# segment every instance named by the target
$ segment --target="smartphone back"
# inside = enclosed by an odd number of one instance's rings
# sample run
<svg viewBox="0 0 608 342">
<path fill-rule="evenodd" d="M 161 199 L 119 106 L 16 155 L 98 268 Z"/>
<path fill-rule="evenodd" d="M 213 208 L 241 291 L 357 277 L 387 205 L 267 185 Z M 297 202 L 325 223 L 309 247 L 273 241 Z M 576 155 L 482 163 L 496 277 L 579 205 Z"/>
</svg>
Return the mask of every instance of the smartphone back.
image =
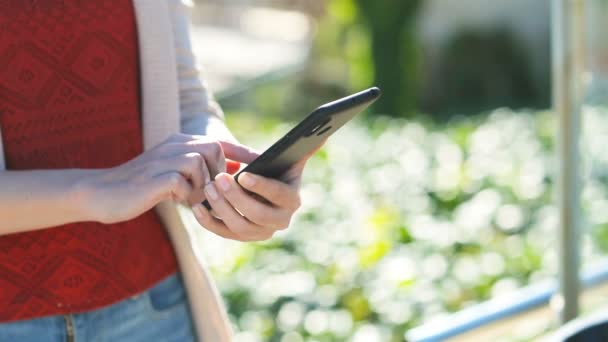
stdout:
<svg viewBox="0 0 608 342">
<path fill-rule="evenodd" d="M 378 87 L 369 89 L 321 106 L 314 111 L 298 125 L 240 172 L 249 172 L 267 177 L 279 179 L 289 168 L 313 152 L 324 143 L 327 138 L 349 121 L 357 114 L 365 109 L 381 95 Z M 238 181 L 239 172 L 236 176 Z"/>
</svg>

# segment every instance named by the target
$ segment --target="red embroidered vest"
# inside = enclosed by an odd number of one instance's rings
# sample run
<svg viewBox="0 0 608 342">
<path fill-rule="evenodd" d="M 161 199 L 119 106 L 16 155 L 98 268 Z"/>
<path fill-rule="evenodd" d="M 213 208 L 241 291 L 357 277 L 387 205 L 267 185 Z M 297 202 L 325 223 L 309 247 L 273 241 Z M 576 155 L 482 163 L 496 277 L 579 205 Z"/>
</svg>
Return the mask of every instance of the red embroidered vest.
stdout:
<svg viewBox="0 0 608 342">
<path fill-rule="evenodd" d="M 137 36 L 132 0 L 69 0 L 55 1 L 9 0 L 0 2 L 0 122 L 8 170 L 84 168 L 108 168 L 125 162 L 143 152 L 140 110 L 139 70 Z M 167 235 L 155 213 L 151 210 L 131 221 L 109 225 L 90 222 L 75 223 L 54 228 L 0 236 L 0 322 L 85 311 L 108 305 L 144 291 L 177 270 L 175 255 Z"/>
</svg>

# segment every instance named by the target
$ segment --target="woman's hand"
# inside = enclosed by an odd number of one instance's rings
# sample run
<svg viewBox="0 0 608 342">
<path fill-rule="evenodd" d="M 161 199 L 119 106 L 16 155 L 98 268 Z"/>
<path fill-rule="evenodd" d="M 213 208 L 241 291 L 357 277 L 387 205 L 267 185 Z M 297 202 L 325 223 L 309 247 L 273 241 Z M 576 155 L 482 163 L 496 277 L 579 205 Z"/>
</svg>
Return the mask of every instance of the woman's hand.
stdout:
<svg viewBox="0 0 608 342">
<path fill-rule="evenodd" d="M 299 192 L 302 174 L 306 159 L 297 164 L 289 170 L 282 180 L 277 180 L 248 173 L 244 173 L 239 176 L 239 185 L 231 175 L 224 173 L 220 173 L 215 177 L 215 181 L 206 185 L 205 190 L 206 197 L 213 209 L 214 216 L 200 204 L 194 206 L 193 211 L 199 223 L 212 232 L 226 238 L 242 241 L 253 241 L 270 239 L 276 231 L 288 228 L 293 215 L 300 205 L 300 197 Z"/>
<path fill-rule="evenodd" d="M 92 202 L 86 207 L 93 208 L 90 216 L 99 222 L 110 223 L 124 221 L 138 216 L 164 200 L 172 200 L 190 204 L 199 203 L 203 198 L 202 188 L 218 174 L 226 172 L 226 158 L 238 161 L 249 161 L 257 157 L 256 153 L 243 145 L 216 140 L 203 136 L 176 134 L 157 146 L 122 165 L 110 169 L 100 170 L 93 176 L 82 180 L 81 188 L 85 194 L 84 199 Z"/>
</svg>

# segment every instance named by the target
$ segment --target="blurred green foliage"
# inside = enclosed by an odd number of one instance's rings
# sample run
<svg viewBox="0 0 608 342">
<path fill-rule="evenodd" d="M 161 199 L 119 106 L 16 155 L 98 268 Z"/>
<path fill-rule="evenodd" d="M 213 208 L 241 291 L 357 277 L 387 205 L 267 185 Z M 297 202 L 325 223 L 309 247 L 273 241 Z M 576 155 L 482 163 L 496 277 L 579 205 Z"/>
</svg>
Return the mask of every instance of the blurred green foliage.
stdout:
<svg viewBox="0 0 608 342">
<path fill-rule="evenodd" d="M 377 84 L 384 92 L 382 99 L 375 104 L 373 113 L 397 117 L 410 117 L 414 115 L 427 114 L 440 119 L 448 118 L 455 114 L 470 115 L 499 107 L 548 109 L 550 100 L 550 81 L 549 38 L 534 48 L 539 51 L 534 55 L 511 28 L 500 26 L 484 29 L 472 29 L 465 24 L 436 46 L 419 41 L 419 17 L 425 2 L 418 0 L 393 0 L 379 1 L 357 0 L 328 0 L 326 13 L 318 23 L 309 66 L 302 78 L 303 87 L 320 98 L 333 98 Z M 537 63 L 533 60 L 537 54 L 547 58 L 546 63 Z"/>
<path fill-rule="evenodd" d="M 331 83 L 348 79 L 350 84 L 333 84 L 338 88 L 345 88 L 349 91 L 359 90 L 374 85 L 379 86 L 384 92 L 383 99 L 375 104 L 375 112 L 393 116 L 411 116 L 416 112 L 419 83 L 418 47 L 416 43 L 415 24 L 416 15 L 422 1 L 418 0 L 402 1 L 398 0 L 378 1 L 356 0 L 333 0 L 328 2 L 327 14 L 319 23 L 318 34 L 315 41 L 311 80 Z"/>
<path fill-rule="evenodd" d="M 557 213 L 553 201 L 553 138 L 556 118 L 549 112 L 515 112 L 500 108 L 489 115 L 455 120 L 446 125 L 378 116 L 349 123 L 308 163 L 302 188 L 303 204 L 289 230 L 280 233 L 267 242 L 240 244 L 212 267 L 243 341 L 402 341 L 407 330 L 429 319 L 514 290 L 531 282 L 553 276 L 556 270 Z M 602 127 L 608 127 L 608 112 L 591 110 L 587 114 L 586 128 L 590 153 L 587 160 L 594 160 L 593 167 L 587 167 L 588 182 L 582 195 L 595 245 L 587 235 L 584 240 L 586 260 L 607 250 L 608 222 L 608 159 L 601 146 L 608 144 L 608 136 Z M 243 113 L 228 113 L 229 124 L 241 141 L 262 149 L 289 129 L 289 125 L 275 123 Z"/>
<path fill-rule="evenodd" d="M 381 86 L 384 95 L 375 103 L 371 114 L 395 117 L 426 117 L 445 121 L 455 115 L 472 115 L 499 107 L 522 108 L 549 108 L 549 60 L 537 70 L 525 46 L 510 29 L 500 27 L 483 31 L 468 29 L 454 32 L 433 50 L 433 56 L 417 38 L 417 17 L 424 3 L 420 0 L 394 1 L 340 0 L 327 0 L 324 14 L 317 21 L 310 57 L 303 71 L 273 81 L 227 99 L 224 104 L 227 110 L 241 110 L 243 105 L 253 107 L 258 113 L 274 113 L 285 119 L 297 120 L 320 104 L 375 85 Z M 537 46 L 540 51 L 549 51 L 549 42 Z"/>
<path fill-rule="evenodd" d="M 505 32 L 460 34 L 444 48 L 454 57 L 440 72 L 448 75 L 440 83 L 444 92 L 434 99 L 433 113 L 450 112 L 440 121 L 416 114 L 416 87 L 408 88 L 420 76 L 411 26 L 420 1 L 328 0 L 327 14 L 319 23 L 310 62 L 307 71 L 265 84 L 222 102 L 231 128 L 241 141 L 262 150 L 287 131 L 291 126 L 320 104 L 376 83 L 386 82 L 381 105 L 343 128 L 308 163 L 302 190 L 303 204 L 289 229 L 267 242 L 213 246 L 211 266 L 230 309 L 231 318 L 239 331 L 239 341 L 297 342 L 302 341 L 403 341 L 406 330 L 434 318 L 554 275 L 557 267 L 557 212 L 553 202 L 555 117 L 550 112 L 500 109 L 481 115 L 476 114 L 503 102 L 519 108 L 547 95 L 547 87 L 538 87 L 528 78 L 521 46 Z M 588 110 L 585 125 L 587 150 L 586 183 L 583 199 L 591 233 L 584 238 L 586 262 L 608 249 L 608 158 L 603 150 L 608 141 L 608 112 Z M 390 58 L 395 58 L 400 67 L 386 66 Z M 391 44 L 387 50 L 374 44 Z"/>
</svg>

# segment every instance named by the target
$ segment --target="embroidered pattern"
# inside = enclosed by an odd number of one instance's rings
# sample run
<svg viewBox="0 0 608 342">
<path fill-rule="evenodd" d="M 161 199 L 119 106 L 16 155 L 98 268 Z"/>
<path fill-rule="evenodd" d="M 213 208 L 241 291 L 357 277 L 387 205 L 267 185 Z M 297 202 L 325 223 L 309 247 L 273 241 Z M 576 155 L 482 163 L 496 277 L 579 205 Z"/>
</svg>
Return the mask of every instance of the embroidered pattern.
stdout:
<svg viewBox="0 0 608 342">
<path fill-rule="evenodd" d="M 133 6 L 130 0 L 100 0 L 26 1 L 0 0 L 0 117 L 7 167 L 14 170 L 113 167 L 130 159 L 142 152 L 137 36 Z M 89 310 L 110 304 L 145 290 L 177 270 L 174 252 L 155 212 L 150 211 L 131 221 L 110 225 L 87 222 L 67 225 L 50 229 L 0 236 L 0 322 Z"/>
</svg>

